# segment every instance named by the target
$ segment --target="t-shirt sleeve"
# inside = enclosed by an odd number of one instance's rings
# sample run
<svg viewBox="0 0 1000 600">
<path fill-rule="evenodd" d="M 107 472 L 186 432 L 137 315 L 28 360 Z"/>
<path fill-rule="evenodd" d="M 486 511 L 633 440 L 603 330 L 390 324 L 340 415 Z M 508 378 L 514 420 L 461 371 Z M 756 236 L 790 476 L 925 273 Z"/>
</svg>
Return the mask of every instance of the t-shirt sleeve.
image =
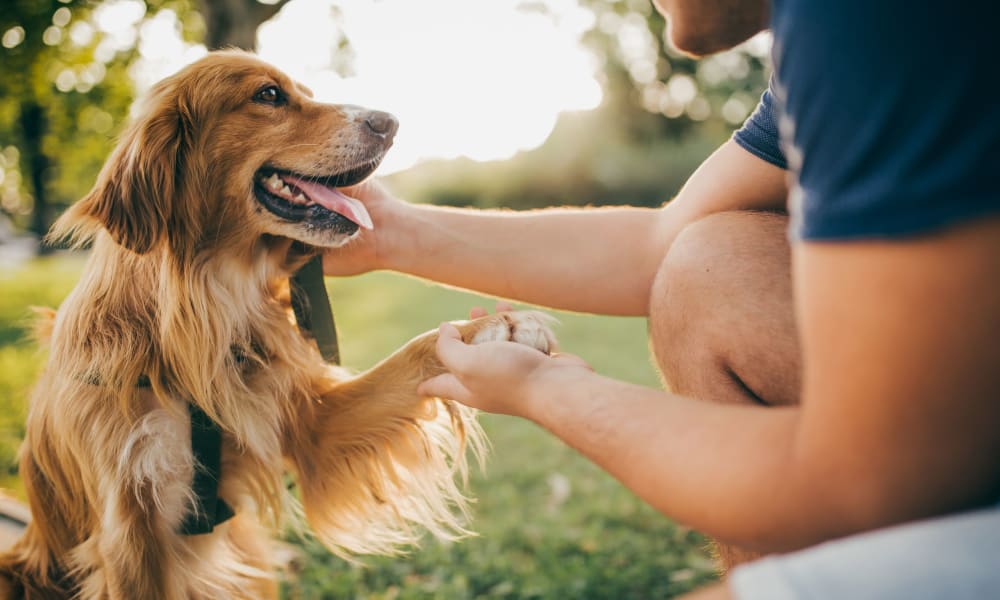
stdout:
<svg viewBox="0 0 1000 600">
<path fill-rule="evenodd" d="M 787 169 L 787 160 L 780 146 L 780 139 L 778 127 L 778 115 L 773 92 L 769 87 L 763 93 L 755 110 L 747 119 L 741 128 L 733 132 L 733 140 L 741 147 L 759 158 L 782 169 Z"/>
<path fill-rule="evenodd" d="M 791 192 L 792 235 L 809 241 L 863 238 L 895 238 L 929 233 L 970 220 L 1000 213 L 1000 115 L 995 88 L 996 56 L 1000 54 L 1000 37 L 994 29 L 1000 17 L 1000 3 L 975 1 L 976 8 L 947 10 L 947 24 L 928 3 L 906 0 L 814 2 L 803 0 L 784 0 L 774 16 L 776 83 L 773 89 L 783 110 L 781 125 L 785 153 L 796 179 Z"/>
</svg>

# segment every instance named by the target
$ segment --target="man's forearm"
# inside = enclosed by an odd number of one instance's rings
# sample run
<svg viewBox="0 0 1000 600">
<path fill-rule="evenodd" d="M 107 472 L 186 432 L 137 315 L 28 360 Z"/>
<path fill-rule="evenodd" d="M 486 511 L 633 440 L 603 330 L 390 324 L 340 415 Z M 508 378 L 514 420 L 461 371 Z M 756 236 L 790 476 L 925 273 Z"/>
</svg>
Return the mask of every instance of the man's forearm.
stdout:
<svg viewBox="0 0 1000 600">
<path fill-rule="evenodd" d="M 819 490 L 796 463 L 794 443 L 799 417 L 799 408 L 768 408 L 703 402 L 595 375 L 570 382 L 562 382 L 541 387 L 533 394 L 525 414 L 602 467 L 655 508 L 677 520 L 727 542 L 768 552 L 800 548 L 846 532 L 850 525 L 832 514 L 814 514 L 823 503 L 813 501 L 812 494 Z"/>
<path fill-rule="evenodd" d="M 379 249 L 380 268 L 400 271 L 454 286 L 551 307 L 592 313 L 647 316 L 652 282 L 674 238 L 687 225 L 712 213 L 744 209 L 780 209 L 785 205 L 785 172 L 753 156 L 731 141 L 724 144 L 698 168 L 675 199 L 664 208 L 549 209 L 527 212 L 470 210 L 414 205 L 397 206 L 402 213 L 393 217 L 395 235 Z"/>
<path fill-rule="evenodd" d="M 606 314 L 646 315 L 651 280 L 666 250 L 665 240 L 658 233 L 658 210 L 638 208 L 578 209 L 550 209 L 527 212 L 470 210 L 418 205 L 407 208 L 405 229 L 396 241 L 399 246 L 386 248 L 381 257 L 381 267 L 496 296 L 563 309 Z"/>
</svg>

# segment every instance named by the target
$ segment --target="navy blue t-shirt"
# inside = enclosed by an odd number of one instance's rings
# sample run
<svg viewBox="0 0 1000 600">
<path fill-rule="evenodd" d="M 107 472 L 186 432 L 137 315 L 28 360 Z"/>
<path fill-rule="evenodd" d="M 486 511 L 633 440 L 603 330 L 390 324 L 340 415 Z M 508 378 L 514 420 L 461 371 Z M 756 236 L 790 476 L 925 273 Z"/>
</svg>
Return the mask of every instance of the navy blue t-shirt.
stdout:
<svg viewBox="0 0 1000 600">
<path fill-rule="evenodd" d="M 758 157 L 793 172 L 796 181 L 789 201 L 795 237 L 814 240 L 905 236 L 932 231 L 969 219 L 1000 212 L 1000 63 L 1000 2 L 962 1 L 946 4 L 905 0 L 775 0 L 772 9 L 775 74 L 756 111 L 734 136 L 735 141 Z"/>
<path fill-rule="evenodd" d="M 779 110 L 775 104 L 773 88 L 775 84 L 772 76 L 769 86 L 763 93 L 757 107 L 747 119 L 742 127 L 734 132 L 733 137 L 734 141 L 750 153 L 782 169 L 788 169 L 788 163 L 780 144 L 780 135 L 778 129 Z"/>
</svg>

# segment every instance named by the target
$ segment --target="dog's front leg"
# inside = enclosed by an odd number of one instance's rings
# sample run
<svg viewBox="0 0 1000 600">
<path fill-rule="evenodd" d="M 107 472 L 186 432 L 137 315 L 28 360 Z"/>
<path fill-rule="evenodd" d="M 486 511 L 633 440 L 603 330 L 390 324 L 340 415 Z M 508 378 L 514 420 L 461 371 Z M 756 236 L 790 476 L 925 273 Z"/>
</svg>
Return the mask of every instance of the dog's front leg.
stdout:
<svg viewBox="0 0 1000 600">
<path fill-rule="evenodd" d="M 418 396 L 416 389 L 422 381 L 445 371 L 435 353 L 437 330 L 416 337 L 391 356 L 358 377 L 341 382 L 327 381 L 318 383 L 318 401 L 308 423 L 298 423 L 298 433 L 289 440 L 289 456 L 298 471 L 306 517 L 321 538 L 335 553 L 390 552 L 399 544 L 416 542 L 424 528 L 445 539 L 462 532 L 466 499 L 455 481 L 456 472 L 465 474 L 467 445 L 478 450 L 484 441 L 472 410 L 452 402 Z M 513 340 L 550 353 L 555 347 L 555 339 L 547 325 L 549 318 L 534 312 L 507 312 L 455 324 L 468 343 Z"/>
<path fill-rule="evenodd" d="M 118 446 L 96 449 L 94 462 L 104 467 L 95 471 L 99 476 L 100 500 L 95 507 L 99 523 L 89 539 L 73 552 L 71 565 L 81 576 L 78 598 L 123 599 L 141 598 L 169 600 L 202 597 L 193 593 L 195 583 L 185 576 L 184 563 L 191 560 L 187 547 L 177 530 L 187 508 L 194 465 L 190 450 L 189 425 L 177 410 L 155 409 L 139 419 Z"/>
</svg>

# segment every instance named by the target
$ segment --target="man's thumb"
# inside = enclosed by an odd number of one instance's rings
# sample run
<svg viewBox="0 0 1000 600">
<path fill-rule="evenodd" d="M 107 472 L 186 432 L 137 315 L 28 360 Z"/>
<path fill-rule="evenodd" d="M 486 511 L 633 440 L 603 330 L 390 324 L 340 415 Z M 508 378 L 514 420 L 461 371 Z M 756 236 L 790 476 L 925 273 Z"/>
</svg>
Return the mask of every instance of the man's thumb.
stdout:
<svg viewBox="0 0 1000 600">
<path fill-rule="evenodd" d="M 445 373 L 434 377 L 421 383 L 418 387 L 417 391 L 419 395 L 427 397 L 435 397 L 456 400 L 464 402 L 469 398 L 469 392 L 459 381 L 455 376 L 449 373 Z"/>
<path fill-rule="evenodd" d="M 437 356 L 449 371 L 461 373 L 469 363 L 469 353 L 471 349 L 462 339 L 460 333 L 456 327 L 450 323 L 445 322 L 440 325 L 436 345 Z"/>
</svg>

